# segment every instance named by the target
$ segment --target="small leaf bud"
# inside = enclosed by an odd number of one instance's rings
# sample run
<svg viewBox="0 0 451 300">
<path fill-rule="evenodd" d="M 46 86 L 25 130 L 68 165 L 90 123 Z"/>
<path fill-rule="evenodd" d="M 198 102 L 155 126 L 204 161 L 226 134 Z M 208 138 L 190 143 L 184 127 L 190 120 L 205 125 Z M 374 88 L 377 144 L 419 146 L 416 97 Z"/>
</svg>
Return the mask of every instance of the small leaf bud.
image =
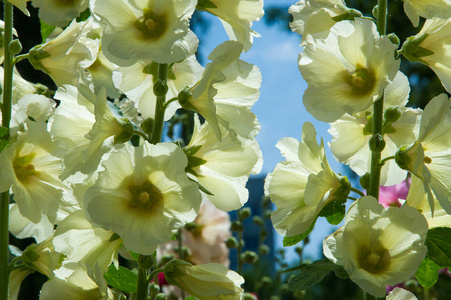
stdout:
<svg viewBox="0 0 451 300">
<path fill-rule="evenodd" d="M 270 250 L 269 246 L 265 245 L 261 245 L 259 248 L 259 254 L 262 255 L 267 255 L 270 251 Z"/>
<path fill-rule="evenodd" d="M 230 237 L 225 240 L 225 245 L 226 243 L 227 248 L 231 249 L 232 248 L 237 248 L 238 244 L 238 242 L 235 237 Z"/>
<path fill-rule="evenodd" d="M 263 218 L 262 218 L 259 216 L 254 216 L 252 219 L 253 223 L 259 226 L 263 226 L 264 225 L 264 221 Z"/>
<path fill-rule="evenodd" d="M 233 221 L 231 225 L 231 230 L 234 231 L 241 231 L 243 230 L 243 226 L 241 222 L 239 221 Z"/>
<path fill-rule="evenodd" d="M 166 295 L 163 293 L 158 293 L 155 297 L 154 299 L 157 300 L 163 300 L 167 299 Z"/>
<path fill-rule="evenodd" d="M 245 252 L 241 254 L 240 259 L 244 262 L 251 264 L 253 264 L 257 262 L 259 258 L 257 254 L 255 252 L 251 251 L 245 251 Z"/>
<path fill-rule="evenodd" d="M 251 216 L 251 209 L 248 207 L 244 207 L 238 211 L 240 220 L 243 220 Z"/>
<path fill-rule="evenodd" d="M 272 211 L 270 210 L 266 210 L 264 213 L 264 218 L 270 218 L 270 217 L 272 213 Z"/>
<path fill-rule="evenodd" d="M 363 189 L 369 189 L 370 183 L 370 175 L 368 172 L 364 174 L 364 175 L 360 177 L 359 182 Z"/>
<path fill-rule="evenodd" d="M 388 122 L 394 123 L 395 122 L 401 117 L 401 111 L 398 105 L 394 105 L 396 106 L 390 106 L 385 110 L 384 115 L 385 120 Z"/>
<path fill-rule="evenodd" d="M 378 15 L 378 5 L 374 6 L 374 7 L 372 11 L 372 13 L 373 17 L 377 19 Z"/>
<path fill-rule="evenodd" d="M 152 132 L 154 120 L 150 117 L 146 119 L 141 123 L 141 127 L 144 132 L 148 134 L 150 134 Z"/>
<path fill-rule="evenodd" d="M 155 294 L 159 293 L 160 290 L 159 285 L 155 284 L 156 283 L 151 283 L 150 286 L 150 293 L 155 295 Z"/>
<path fill-rule="evenodd" d="M 393 44 L 397 46 L 401 45 L 400 44 L 400 40 L 395 33 L 391 33 L 387 35 L 387 37 L 392 43 Z"/>
<path fill-rule="evenodd" d="M 408 165 L 412 160 L 409 156 L 408 153 L 408 151 L 411 147 L 407 145 L 402 145 L 395 154 L 395 161 L 398 166 L 402 169 L 407 170 L 409 170 Z"/>
<path fill-rule="evenodd" d="M 153 256 L 151 255 L 139 255 L 138 260 L 138 265 L 141 269 L 146 270 L 148 270 L 152 268 L 155 262 L 155 260 Z"/>
<path fill-rule="evenodd" d="M 249 293 L 244 293 L 242 297 L 242 300 L 255 300 L 259 298 L 256 298 L 253 294 Z"/>
<path fill-rule="evenodd" d="M 168 90 L 168 88 L 167 83 L 161 80 L 157 80 L 159 81 L 155 82 L 153 89 L 155 96 L 160 97 L 161 97 L 165 96 Z"/>
<path fill-rule="evenodd" d="M 22 46 L 19 40 L 17 39 L 15 39 L 11 41 L 9 45 L 9 51 L 14 55 L 15 55 L 21 52 L 22 48 Z"/>
<path fill-rule="evenodd" d="M 271 285 L 273 281 L 270 277 L 266 276 L 263 276 L 261 279 L 262 288 L 263 287 L 267 287 L 271 286 Z"/>
<path fill-rule="evenodd" d="M 380 134 L 376 134 L 371 137 L 369 143 L 369 147 L 372 152 L 374 152 L 378 153 L 382 152 L 385 147 L 385 142 L 383 136 Z"/>
</svg>

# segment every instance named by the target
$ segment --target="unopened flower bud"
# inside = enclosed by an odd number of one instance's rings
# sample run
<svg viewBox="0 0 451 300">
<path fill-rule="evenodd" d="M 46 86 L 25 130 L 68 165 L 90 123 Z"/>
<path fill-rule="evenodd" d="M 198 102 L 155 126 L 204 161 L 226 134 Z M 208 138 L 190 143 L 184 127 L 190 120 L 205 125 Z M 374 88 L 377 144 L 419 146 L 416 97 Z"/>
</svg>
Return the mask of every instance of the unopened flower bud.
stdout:
<svg viewBox="0 0 451 300">
<path fill-rule="evenodd" d="M 150 117 L 146 119 L 141 123 L 141 127 L 144 132 L 148 134 L 150 134 L 152 132 L 154 120 Z"/>
<path fill-rule="evenodd" d="M 261 279 L 262 288 L 263 287 L 268 287 L 272 284 L 273 280 L 271 278 L 267 276 L 263 276 Z"/>
<path fill-rule="evenodd" d="M 155 96 L 160 97 L 162 97 L 166 95 L 168 90 L 168 86 L 167 83 L 161 80 L 157 80 L 159 81 L 155 82 L 153 89 Z"/>
<path fill-rule="evenodd" d="M 146 270 L 148 270 L 152 268 L 155 262 L 155 260 L 153 256 L 151 255 L 139 255 L 138 260 L 138 265 L 141 269 Z"/>
<path fill-rule="evenodd" d="M 369 147 L 372 152 L 374 152 L 378 153 L 382 152 L 385 147 L 385 142 L 383 136 L 380 134 L 376 134 L 371 137 L 369 143 Z"/>
<path fill-rule="evenodd" d="M 384 117 L 387 122 L 395 123 L 401 116 L 401 111 L 398 105 L 394 105 L 396 106 L 391 106 L 386 109 L 384 113 Z"/>
<path fill-rule="evenodd" d="M 258 299 L 257 297 L 250 293 L 244 293 L 242 297 L 242 300 L 254 300 Z"/>
<path fill-rule="evenodd" d="M 154 299 L 157 300 L 163 300 L 167 299 L 166 295 L 163 293 L 158 293 L 155 297 Z"/>
<path fill-rule="evenodd" d="M 19 40 L 17 39 L 15 39 L 11 41 L 9 45 L 9 51 L 14 55 L 15 55 L 21 52 L 22 48 L 22 46 Z"/>
<path fill-rule="evenodd" d="M 360 177 L 359 182 L 363 189 L 369 189 L 370 183 L 370 175 L 368 172 L 364 174 L 364 175 Z"/>
<path fill-rule="evenodd" d="M 244 251 L 246 252 L 242 253 L 240 257 L 242 261 L 251 264 L 253 264 L 257 262 L 259 258 L 257 254 L 255 252 L 251 251 Z"/>
<path fill-rule="evenodd" d="M 243 220 L 249 217 L 250 217 L 251 213 L 251 209 L 249 207 L 245 207 L 243 208 L 238 211 L 240 220 Z"/>
<path fill-rule="evenodd" d="M 234 231 L 241 231 L 243 230 L 243 226 L 241 222 L 239 221 L 233 221 L 231 225 L 231 230 Z"/>
<path fill-rule="evenodd" d="M 393 44 L 397 46 L 401 45 L 400 44 L 400 40 L 395 33 L 391 33 L 387 35 L 387 37 L 392 43 Z"/>
<path fill-rule="evenodd" d="M 259 226 L 263 226 L 264 224 L 264 220 L 259 216 L 254 216 L 252 219 L 253 223 Z"/>
<path fill-rule="evenodd" d="M 259 254 L 263 255 L 267 255 L 270 251 L 270 250 L 269 246 L 265 245 L 261 245 L 259 248 Z"/>
<path fill-rule="evenodd" d="M 225 245 L 226 243 L 227 248 L 231 249 L 232 248 L 236 248 L 238 246 L 238 242 L 235 237 L 230 237 L 225 240 Z"/>
</svg>

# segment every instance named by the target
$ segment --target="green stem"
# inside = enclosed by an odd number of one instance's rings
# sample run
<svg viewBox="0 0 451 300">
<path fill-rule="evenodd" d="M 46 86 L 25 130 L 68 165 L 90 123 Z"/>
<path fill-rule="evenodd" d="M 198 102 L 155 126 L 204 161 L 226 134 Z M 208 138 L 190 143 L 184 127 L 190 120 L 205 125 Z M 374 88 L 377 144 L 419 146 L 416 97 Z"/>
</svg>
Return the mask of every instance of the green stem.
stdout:
<svg viewBox="0 0 451 300">
<path fill-rule="evenodd" d="M 239 230 L 241 231 L 238 231 L 238 237 L 237 256 L 237 270 L 238 274 L 242 275 L 243 261 L 241 258 L 242 250 L 244 245 L 243 244 L 243 230 Z"/>
<path fill-rule="evenodd" d="M 17 55 L 15 58 L 14 57 L 13 64 L 15 64 L 25 59 L 28 59 L 29 54 L 28 53 L 26 54 Z"/>
<path fill-rule="evenodd" d="M 7 137 L 9 140 L 9 132 L 11 116 L 12 98 L 13 62 L 13 56 L 9 50 L 9 45 L 13 38 L 13 4 L 4 1 L 4 68 L 3 91 L 2 116 L 2 126 L 8 129 Z M 8 299 L 9 275 L 10 270 L 8 265 L 9 255 L 9 190 L 1 194 L 0 211 L 0 299 Z"/>
<path fill-rule="evenodd" d="M 155 93 L 157 97 L 156 104 L 154 122 L 152 130 L 151 138 L 150 142 L 153 144 L 158 144 L 161 140 L 164 123 L 164 116 L 165 108 L 166 92 L 164 92 L 162 96 Z M 158 78 L 156 84 L 161 84 L 167 87 L 168 69 L 168 64 L 158 64 Z"/>
<path fill-rule="evenodd" d="M 366 195 L 361 191 L 355 188 L 351 187 L 351 191 L 355 193 L 356 193 L 362 197 Z"/>
<path fill-rule="evenodd" d="M 147 270 L 143 269 L 140 267 L 138 268 L 138 272 L 137 289 L 136 300 L 147 300 L 148 296 L 148 293 L 149 279 L 147 276 Z"/>
<path fill-rule="evenodd" d="M 141 136 L 143 139 L 149 141 L 149 139 L 146 134 L 138 130 L 134 130 L 134 134 Z"/>
<path fill-rule="evenodd" d="M 381 157 L 381 152 L 373 152 L 371 158 L 370 183 L 368 195 L 372 196 L 378 199 L 379 195 L 380 177 L 380 173 L 381 167 L 380 163 Z M 377 134 L 383 136 L 382 128 L 383 120 L 383 106 L 384 104 L 382 95 L 373 105 L 373 121 L 372 134 L 374 138 Z M 378 0 L 377 28 L 380 35 L 386 35 L 387 11 L 387 0 Z"/>
<path fill-rule="evenodd" d="M 388 161 L 396 158 L 394 157 L 396 156 L 391 156 L 387 157 L 381 160 L 379 164 L 381 168 L 387 161 Z"/>
<path fill-rule="evenodd" d="M 166 108 L 168 107 L 170 103 L 177 101 L 178 101 L 178 97 L 174 97 L 172 98 L 165 103 L 164 106 Z"/>
</svg>

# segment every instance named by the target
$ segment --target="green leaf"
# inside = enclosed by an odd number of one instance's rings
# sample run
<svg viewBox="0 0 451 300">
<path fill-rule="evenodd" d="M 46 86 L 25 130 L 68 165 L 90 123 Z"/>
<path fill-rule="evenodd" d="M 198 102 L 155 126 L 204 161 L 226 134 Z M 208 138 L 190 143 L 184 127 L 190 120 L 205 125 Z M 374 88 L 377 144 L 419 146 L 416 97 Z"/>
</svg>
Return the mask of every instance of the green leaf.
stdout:
<svg viewBox="0 0 451 300">
<path fill-rule="evenodd" d="M 322 280 L 328 273 L 335 270 L 344 269 L 340 266 L 337 265 L 326 259 L 322 260 L 316 261 L 311 264 L 307 265 L 301 265 L 299 269 L 301 271 L 289 280 L 288 285 L 292 292 L 296 292 L 309 289 L 311 287 Z"/>
<path fill-rule="evenodd" d="M 52 33 L 55 28 L 55 26 L 51 26 L 45 23 L 41 20 L 40 23 L 41 35 L 42 39 L 42 43 L 46 43 L 45 42 L 48 36 Z"/>
<path fill-rule="evenodd" d="M 421 263 L 420 266 L 415 274 L 415 276 L 420 284 L 424 287 L 426 288 L 430 288 L 431 287 L 437 282 L 439 275 L 440 266 L 435 263 L 435 262 L 427 257 L 425 257 Z"/>
<path fill-rule="evenodd" d="M 438 227 L 429 230 L 427 234 L 426 241 L 426 245 L 428 249 L 427 257 L 432 260 L 436 263 L 441 267 L 451 267 L 451 228 L 445 227 Z"/>
<path fill-rule="evenodd" d="M 116 269 L 114 265 L 109 265 L 108 272 L 103 275 L 109 285 L 121 291 L 129 293 L 133 293 L 137 291 L 137 275 L 130 270 L 126 268 L 119 266 L 119 269 Z"/>
<path fill-rule="evenodd" d="M 301 234 L 289 237 L 284 237 L 283 240 L 283 246 L 285 247 L 292 246 L 297 244 L 303 240 L 310 234 L 313 229 L 316 222 L 316 218 L 310 227 L 307 231 Z"/>
<path fill-rule="evenodd" d="M 76 19 L 76 22 L 83 22 L 87 20 L 90 16 L 91 14 L 89 8 L 88 8 L 80 14 Z"/>
<path fill-rule="evenodd" d="M 327 220 L 330 224 L 334 225 L 338 225 L 343 219 L 345 215 L 346 209 L 345 205 L 344 204 L 339 202 L 340 201 L 333 201 L 325 206 L 318 215 L 321 216 L 326 217 Z"/>
<path fill-rule="evenodd" d="M 3 138 L 7 136 L 8 134 L 8 129 L 5 127 L 0 127 L 0 138 Z"/>
</svg>

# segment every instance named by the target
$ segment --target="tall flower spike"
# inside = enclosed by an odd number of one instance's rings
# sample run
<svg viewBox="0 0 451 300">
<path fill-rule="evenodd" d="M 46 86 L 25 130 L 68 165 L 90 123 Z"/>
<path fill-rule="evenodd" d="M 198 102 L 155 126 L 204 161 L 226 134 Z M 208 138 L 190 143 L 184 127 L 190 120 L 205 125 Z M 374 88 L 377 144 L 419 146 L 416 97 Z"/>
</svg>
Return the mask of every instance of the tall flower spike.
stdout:
<svg viewBox="0 0 451 300">
<path fill-rule="evenodd" d="M 396 163 L 402 168 L 411 172 L 423 182 L 425 190 L 428 194 L 429 203 L 431 207 L 431 211 L 434 211 L 434 199 L 432 191 L 443 208 L 447 213 L 451 214 L 451 181 L 448 174 L 451 174 L 451 117 L 450 100 L 445 94 L 441 94 L 430 101 L 425 108 L 421 120 L 419 138 L 414 144 L 402 146 L 395 156 Z"/>
<path fill-rule="evenodd" d="M 336 120 L 346 113 L 351 114 L 359 112 L 367 108 L 382 95 L 384 89 L 394 78 L 399 68 L 400 61 L 394 59 L 394 51 L 396 47 L 388 38 L 379 36 L 375 25 L 371 20 L 356 18 L 355 22 L 347 21 L 338 22 L 331 29 L 329 36 L 325 40 L 315 39 L 310 35 L 304 50 L 299 56 L 299 68 L 303 77 L 309 84 L 303 96 L 303 101 L 306 108 L 316 119 L 326 122 L 331 122 Z"/>
<path fill-rule="evenodd" d="M 451 18 L 445 19 L 434 18 L 426 20 L 424 25 L 420 32 L 416 36 L 410 37 L 404 43 L 400 52 L 409 60 L 413 62 L 420 62 L 431 68 L 437 75 L 445 89 L 449 92 L 451 92 L 451 37 L 449 33 L 451 30 Z M 450 16 L 451 12 L 447 15 Z"/>
<path fill-rule="evenodd" d="M 349 184 L 346 178 L 335 174 L 331 169 L 326 159 L 323 141 L 319 146 L 316 140 L 316 133 L 312 124 L 307 122 L 303 125 L 301 142 L 291 138 L 285 138 L 279 141 L 277 146 L 287 161 L 278 163 L 273 172 L 268 174 L 265 181 L 265 193 L 277 207 L 276 211 L 272 213 L 271 217 L 274 227 L 278 233 L 284 236 L 293 236 L 301 234 L 307 231 L 316 219 L 321 210 L 327 205 L 341 196 L 346 196 L 349 191 Z"/>
<path fill-rule="evenodd" d="M 139 1 L 123 0 L 113 0 L 109 1 L 97 0 L 91 2 L 91 10 L 105 27 L 102 39 L 102 50 L 107 58 L 114 63 L 121 66 L 130 66 L 140 59 L 151 59 L 159 63 L 171 63 L 180 61 L 193 54 L 197 48 L 198 40 L 194 33 L 189 28 L 189 20 L 195 9 L 196 1 L 192 0 L 143 0 Z"/>
<path fill-rule="evenodd" d="M 371 151 L 369 147 L 369 141 L 372 136 L 372 105 L 365 110 L 352 115 L 346 114 L 336 121 L 330 124 L 331 127 L 328 132 L 333 136 L 329 145 L 334 156 L 338 161 L 349 165 L 352 170 L 361 176 L 370 171 L 371 167 Z M 406 107 L 410 90 L 408 79 L 403 73 L 398 72 L 392 83 L 385 88 L 384 95 L 385 125 L 383 128 L 384 138 L 386 145 L 381 154 L 382 158 L 393 156 L 401 145 L 413 143 L 418 138 L 421 110 Z M 406 178 L 407 172 L 398 167 L 394 160 L 390 160 L 385 163 L 381 169 L 381 185 L 388 186 L 394 185 L 400 182 Z"/>
<path fill-rule="evenodd" d="M 173 143 L 162 143 L 155 145 L 151 145 L 146 142 L 142 145 L 135 148 L 128 144 L 124 144 L 111 152 L 102 163 L 105 170 L 100 172 L 94 185 L 87 190 L 85 196 L 85 206 L 89 219 L 105 229 L 114 231 L 122 238 L 125 246 L 132 251 L 143 254 L 150 255 L 156 250 L 158 245 L 171 240 L 172 236 L 172 231 L 194 220 L 199 209 L 201 198 L 197 184 L 188 179 L 185 170 L 187 159 L 182 150 Z"/>
<path fill-rule="evenodd" d="M 425 240 L 428 227 L 426 220 L 415 208 L 405 205 L 401 208 L 393 207 L 385 208 L 374 198 L 370 196 L 365 196 L 353 203 L 346 216 L 344 225 L 324 240 L 323 245 L 324 255 L 333 262 L 344 267 L 350 278 L 366 292 L 376 297 L 384 297 L 386 293 L 386 286 L 400 283 L 412 278 L 426 254 Z"/>
</svg>

